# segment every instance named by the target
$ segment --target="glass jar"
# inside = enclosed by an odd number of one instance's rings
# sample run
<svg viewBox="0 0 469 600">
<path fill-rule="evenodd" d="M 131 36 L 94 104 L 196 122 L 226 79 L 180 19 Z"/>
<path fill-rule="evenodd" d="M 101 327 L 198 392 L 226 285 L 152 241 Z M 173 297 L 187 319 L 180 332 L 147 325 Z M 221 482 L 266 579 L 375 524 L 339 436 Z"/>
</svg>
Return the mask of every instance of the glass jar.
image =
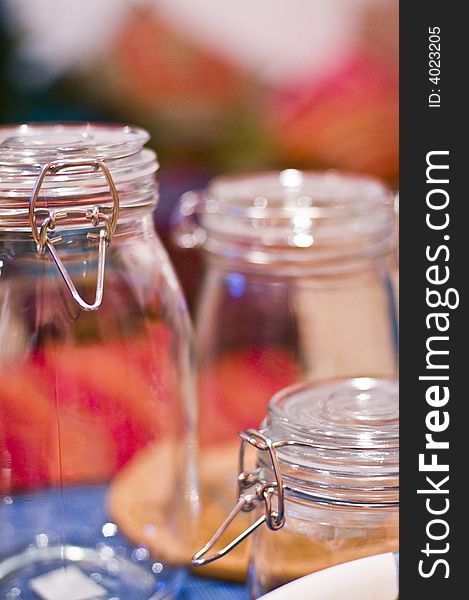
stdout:
<svg viewBox="0 0 469 600">
<path fill-rule="evenodd" d="M 202 193 L 188 192 L 181 200 L 176 233 L 179 244 L 184 247 L 202 246 L 205 259 L 205 270 L 200 286 L 195 318 L 199 367 L 201 456 L 203 509 L 201 522 L 205 537 L 213 525 L 213 514 L 219 520 L 230 505 L 234 492 L 232 475 L 236 468 L 237 450 L 232 437 L 239 430 L 258 425 L 264 417 L 270 397 L 278 390 L 299 381 L 318 381 L 333 377 L 352 377 L 365 373 L 371 376 L 393 376 L 396 372 L 397 323 L 395 295 L 390 274 L 396 240 L 392 193 L 377 180 L 334 172 L 310 173 L 289 169 L 278 173 L 266 173 L 215 178 Z M 224 481 L 223 489 L 219 489 L 220 480 Z"/>
<path fill-rule="evenodd" d="M 186 306 L 169 260 L 154 230 L 152 215 L 157 199 L 157 156 L 143 145 L 150 139 L 144 130 L 124 126 L 91 124 L 39 125 L 0 127 L 0 598 L 45 600 L 100 597 L 125 600 L 145 600 L 171 597 L 181 584 L 183 554 L 196 512 L 198 495 L 195 465 L 195 414 L 192 341 Z"/>
<path fill-rule="evenodd" d="M 194 557 L 194 565 L 201 565 L 219 558 L 254 531 L 251 553 L 250 578 L 251 596 L 255 598 L 291 580 L 321 569 L 367 556 L 398 550 L 399 470 L 399 415 L 398 388 L 396 380 L 361 377 L 293 386 L 274 395 L 269 405 L 269 412 L 259 431 L 251 429 L 241 433 L 242 443 L 238 503 L 220 529 L 224 531 L 239 513 L 255 511 L 256 516 L 251 525 L 232 542 L 216 553 L 207 556 L 219 538 L 220 530 Z M 258 449 L 257 468 L 246 470 L 244 462 L 244 451 L 248 444 Z"/>
</svg>

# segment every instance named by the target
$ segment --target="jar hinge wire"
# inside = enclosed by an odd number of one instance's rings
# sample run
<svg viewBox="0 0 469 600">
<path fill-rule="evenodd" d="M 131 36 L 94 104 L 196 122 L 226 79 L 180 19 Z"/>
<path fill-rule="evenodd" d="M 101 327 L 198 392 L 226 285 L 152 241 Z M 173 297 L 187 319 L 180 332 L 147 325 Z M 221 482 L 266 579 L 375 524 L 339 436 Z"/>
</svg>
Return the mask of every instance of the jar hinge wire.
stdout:
<svg viewBox="0 0 469 600">
<path fill-rule="evenodd" d="M 119 211 L 119 197 L 111 174 L 105 163 L 100 160 L 85 160 L 83 161 L 54 161 L 44 165 L 35 183 L 29 202 L 29 218 L 32 234 L 36 244 L 38 253 L 42 254 L 48 249 L 66 285 L 77 304 L 85 311 L 94 311 L 100 307 L 103 297 L 106 249 L 110 242 L 117 226 Z M 39 227 L 37 217 L 41 209 L 36 209 L 40 191 L 46 177 L 49 173 L 56 174 L 66 168 L 91 167 L 92 172 L 102 171 L 108 184 L 113 201 L 111 217 L 100 210 L 98 206 L 89 209 L 55 210 L 46 210 L 47 215 Z M 54 231 L 58 222 L 71 219 L 84 220 L 96 227 L 103 225 L 99 233 L 88 233 L 88 239 L 99 239 L 96 292 L 94 301 L 91 305 L 81 297 L 70 276 L 54 245 L 62 239 L 60 236 L 50 237 L 48 233 Z"/>
<path fill-rule="evenodd" d="M 284 488 L 275 448 L 279 446 L 296 444 L 301 445 L 307 445 L 300 442 L 273 442 L 259 430 L 249 429 L 239 433 L 241 440 L 239 459 L 238 489 L 239 495 L 237 503 L 209 541 L 193 556 L 192 561 L 193 566 L 202 566 L 224 556 L 245 539 L 261 525 L 265 522 L 269 529 L 276 530 L 282 528 L 285 522 L 284 495 Z M 250 512 L 262 501 L 265 507 L 265 513 L 234 539 L 218 551 L 206 556 L 240 512 Z M 260 481 L 260 469 L 245 470 L 245 453 L 247 444 L 253 446 L 259 451 L 268 451 L 274 475 L 274 481 L 268 482 Z M 277 491 L 277 506 L 275 511 L 272 505 L 272 498 Z M 254 492 L 247 492 L 255 486 Z"/>
</svg>

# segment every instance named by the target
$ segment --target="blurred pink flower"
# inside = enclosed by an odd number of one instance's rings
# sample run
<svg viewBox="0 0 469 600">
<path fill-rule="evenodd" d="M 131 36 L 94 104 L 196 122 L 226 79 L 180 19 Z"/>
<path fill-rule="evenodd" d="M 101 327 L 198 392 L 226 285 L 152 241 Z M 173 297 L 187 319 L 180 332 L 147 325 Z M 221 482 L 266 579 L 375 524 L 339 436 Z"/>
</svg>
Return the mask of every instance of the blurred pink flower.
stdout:
<svg viewBox="0 0 469 600">
<path fill-rule="evenodd" d="M 398 79 L 394 65 L 387 64 L 363 54 L 355 57 L 345 66 L 335 71 L 318 83 L 310 84 L 306 82 L 293 88 L 281 90 L 276 96 L 267 119 L 267 127 L 279 147 L 279 151 L 284 160 L 298 164 L 317 164 L 373 174 L 395 181 L 398 171 Z"/>
<path fill-rule="evenodd" d="M 240 77 L 234 67 L 219 57 L 193 44 L 162 24 L 153 10 L 139 10 L 132 13 L 123 26 L 114 46 L 112 54 L 114 82 L 123 99 L 138 104 L 141 108 L 171 113 L 181 113 L 186 116 L 223 110 L 232 105 L 239 96 Z"/>
</svg>

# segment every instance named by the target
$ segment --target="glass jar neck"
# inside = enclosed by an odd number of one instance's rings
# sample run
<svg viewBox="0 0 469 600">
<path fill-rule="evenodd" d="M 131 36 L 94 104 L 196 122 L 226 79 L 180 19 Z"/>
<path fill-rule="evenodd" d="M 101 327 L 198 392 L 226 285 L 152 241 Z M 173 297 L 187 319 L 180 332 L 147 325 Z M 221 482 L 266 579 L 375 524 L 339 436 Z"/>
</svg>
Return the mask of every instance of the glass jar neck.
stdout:
<svg viewBox="0 0 469 600">
<path fill-rule="evenodd" d="M 372 473 L 360 476 L 344 471 L 337 470 L 333 474 L 327 471 L 327 464 L 306 467 L 292 463 L 290 459 L 285 460 L 279 455 L 279 463 L 283 479 L 285 499 L 307 505 L 311 503 L 334 508 L 345 508 L 365 510 L 381 509 L 386 510 L 396 510 L 399 506 L 399 479 L 398 472 L 384 474 Z M 273 473 L 270 465 L 261 458 L 259 462 L 261 480 L 267 482 L 272 481 Z"/>
<path fill-rule="evenodd" d="M 143 228 L 147 231 L 149 223 L 153 231 L 153 216 L 154 208 L 156 203 L 151 204 L 140 207 L 125 208 L 119 212 L 119 217 L 113 239 L 125 235 L 132 233 L 138 234 Z M 96 229 L 92 222 L 71 219 L 63 224 L 59 223 L 56 229 L 57 235 L 60 235 L 64 242 L 68 239 L 74 239 L 85 238 Z M 24 223 L 23 226 L 13 226 L 0 222 L 0 242 L 18 242 L 22 244 L 31 243 L 34 250 L 35 248 L 35 243 L 31 233 L 31 228 L 29 224 Z M 92 242 L 92 235 L 90 238 Z"/>
<path fill-rule="evenodd" d="M 234 243 L 228 243 L 226 239 L 217 239 L 208 237 L 204 245 L 204 250 L 209 263 L 223 268 L 246 271 L 269 275 L 273 273 L 277 275 L 295 277 L 314 276 L 318 278 L 325 277 L 359 275 L 367 271 L 383 268 L 394 255 L 397 247 L 395 235 L 365 248 L 324 248 L 305 249 L 293 248 L 266 247 L 258 244 Z"/>
</svg>

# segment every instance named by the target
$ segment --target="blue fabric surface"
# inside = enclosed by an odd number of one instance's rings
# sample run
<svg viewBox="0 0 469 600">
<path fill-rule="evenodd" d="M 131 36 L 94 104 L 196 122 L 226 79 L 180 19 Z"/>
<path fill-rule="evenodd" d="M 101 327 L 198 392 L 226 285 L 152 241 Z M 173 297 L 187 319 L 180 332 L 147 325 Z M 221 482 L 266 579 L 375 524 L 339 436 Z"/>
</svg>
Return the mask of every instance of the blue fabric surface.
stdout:
<svg viewBox="0 0 469 600">
<path fill-rule="evenodd" d="M 237 584 L 232 584 L 189 576 L 177 600 L 248 600 L 249 595 L 245 586 Z"/>
<path fill-rule="evenodd" d="M 0 499 L 0 560 L 18 552 L 31 545 L 42 544 L 47 540 L 47 544 L 56 546 L 63 541 L 67 544 L 96 547 L 104 546 L 112 548 L 129 562 L 151 573 L 152 557 L 135 559 L 135 549 L 117 530 L 110 535 L 103 525 L 110 522 L 110 518 L 106 511 L 106 502 L 107 490 L 105 486 L 67 487 L 63 492 L 51 489 L 36 493 L 14 496 L 10 499 Z M 188 575 L 178 596 L 178 600 L 247 600 L 249 596 L 245 586 L 210 580 Z M 13 573 L 8 579 L 7 584 L 0 582 L 0 598 L 7 598 L 3 585 L 20 587 L 23 591 L 22 597 L 26 600 L 38 598 L 30 589 L 28 582 L 29 578 L 58 567 L 60 564 L 55 561 L 43 567 L 31 568 L 24 572 L 24 576 Z M 118 594 L 110 594 L 123 600 L 139 600 L 149 597 L 143 590 L 136 595 L 127 593 L 124 585 L 119 587 Z M 164 589 L 166 577 L 158 575 L 158 589 Z M 172 569 L 165 566 L 164 570 L 169 582 L 173 581 Z M 179 579 L 179 570 L 173 575 Z"/>
</svg>

